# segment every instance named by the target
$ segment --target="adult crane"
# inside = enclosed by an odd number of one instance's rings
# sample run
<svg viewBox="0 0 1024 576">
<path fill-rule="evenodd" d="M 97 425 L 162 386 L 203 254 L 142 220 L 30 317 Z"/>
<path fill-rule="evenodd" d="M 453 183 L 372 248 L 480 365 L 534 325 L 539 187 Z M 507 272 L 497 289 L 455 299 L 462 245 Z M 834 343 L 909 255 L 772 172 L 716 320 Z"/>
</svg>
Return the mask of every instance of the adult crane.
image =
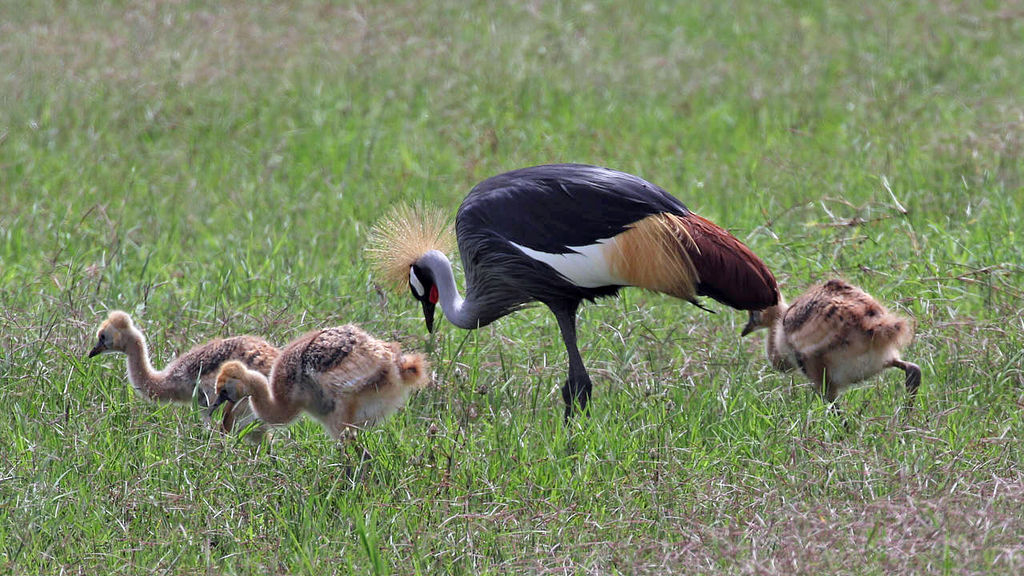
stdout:
<svg viewBox="0 0 1024 576">
<path fill-rule="evenodd" d="M 447 320 L 464 329 L 478 329 L 535 301 L 546 304 L 557 320 L 568 355 L 568 378 L 562 390 L 567 420 L 577 407 L 585 411 L 593 386 L 577 346 L 576 314 L 581 301 L 616 295 L 621 287 L 635 286 L 675 296 L 700 306 L 697 296 L 706 296 L 739 310 L 757 311 L 779 303 L 779 290 L 771 271 L 748 247 L 721 227 L 695 214 L 661 188 L 629 173 L 583 164 L 556 164 L 523 168 L 495 176 L 476 184 L 462 203 L 456 216 L 455 233 L 466 278 L 464 298 L 457 289 L 451 264 L 445 254 L 446 222 L 440 214 L 404 208 L 377 224 L 367 250 L 386 280 L 407 286 L 421 303 L 428 331 L 433 332 L 435 308 L 439 303 Z"/>
</svg>

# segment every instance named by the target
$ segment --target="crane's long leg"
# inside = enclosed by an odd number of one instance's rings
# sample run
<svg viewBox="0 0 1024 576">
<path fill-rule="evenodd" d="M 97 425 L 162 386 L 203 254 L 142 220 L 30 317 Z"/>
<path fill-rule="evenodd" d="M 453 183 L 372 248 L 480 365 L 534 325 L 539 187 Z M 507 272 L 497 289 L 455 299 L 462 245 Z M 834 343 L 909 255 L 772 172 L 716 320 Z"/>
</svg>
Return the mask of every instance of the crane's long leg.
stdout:
<svg viewBox="0 0 1024 576">
<path fill-rule="evenodd" d="M 579 303 L 572 303 L 562 306 L 549 306 L 556 317 L 567 350 L 569 365 L 568 377 L 565 385 L 562 390 L 565 406 L 565 419 L 569 420 L 573 416 L 577 406 L 581 412 L 587 413 L 587 405 L 591 394 L 592 384 L 578 349 L 576 331 L 576 314 Z"/>
</svg>

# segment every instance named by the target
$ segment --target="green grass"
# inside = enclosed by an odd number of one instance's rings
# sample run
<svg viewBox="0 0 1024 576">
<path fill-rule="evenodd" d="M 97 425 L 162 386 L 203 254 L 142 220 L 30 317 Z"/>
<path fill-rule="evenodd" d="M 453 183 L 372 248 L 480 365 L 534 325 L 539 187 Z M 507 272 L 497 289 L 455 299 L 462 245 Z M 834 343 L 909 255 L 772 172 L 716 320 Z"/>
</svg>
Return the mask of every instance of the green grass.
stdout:
<svg viewBox="0 0 1024 576">
<path fill-rule="evenodd" d="M 1020 2 L 480 3 L 445 1 L 264 4 L 0 2 L 0 407 L 0 573 L 437 573 L 1017 574 L 1024 565 L 1024 435 L 1023 164 L 1024 21 Z M 918 410 L 907 419 L 893 414 L 903 395 L 896 373 L 841 398 L 853 422 L 846 433 L 799 381 L 767 369 L 760 340 L 737 338 L 746 316 L 716 305 L 712 316 L 676 300 L 635 290 L 584 308 L 580 328 L 583 353 L 596 383 L 593 416 L 563 427 L 560 391 L 566 360 L 550 313 L 533 308 L 471 333 L 444 323 L 431 340 L 410 297 L 378 291 L 360 252 L 370 224 L 397 200 L 423 200 L 454 210 L 473 183 L 504 170 L 558 160 L 597 163 L 640 174 L 738 235 L 770 264 L 790 298 L 815 281 L 845 276 L 918 322 L 917 339 L 905 355 L 925 370 Z M 376 459 L 360 468 L 356 449 L 333 444 L 316 424 L 306 419 L 258 447 L 208 429 L 195 409 L 144 403 L 128 387 L 121 358 L 84 359 L 106 309 L 131 311 L 147 333 L 156 365 L 208 338 L 251 331 L 283 344 L 308 329 L 349 322 L 432 355 L 437 384 L 414 397 L 405 411 L 359 438 Z"/>
</svg>

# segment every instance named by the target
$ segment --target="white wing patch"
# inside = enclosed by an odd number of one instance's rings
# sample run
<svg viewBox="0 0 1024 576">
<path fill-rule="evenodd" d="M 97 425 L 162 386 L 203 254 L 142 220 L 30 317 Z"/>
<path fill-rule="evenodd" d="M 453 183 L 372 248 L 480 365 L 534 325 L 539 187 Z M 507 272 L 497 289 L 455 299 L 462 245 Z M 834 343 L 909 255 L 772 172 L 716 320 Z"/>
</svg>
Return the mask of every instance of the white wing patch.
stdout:
<svg viewBox="0 0 1024 576">
<path fill-rule="evenodd" d="M 576 252 L 561 254 L 556 254 L 538 251 L 510 242 L 514 246 L 527 256 L 550 266 L 560 273 L 565 279 L 579 287 L 594 288 L 605 286 L 626 286 L 630 284 L 613 272 L 605 252 L 610 249 L 615 249 L 615 238 L 599 239 L 595 244 L 583 246 L 571 246 L 567 248 Z"/>
</svg>

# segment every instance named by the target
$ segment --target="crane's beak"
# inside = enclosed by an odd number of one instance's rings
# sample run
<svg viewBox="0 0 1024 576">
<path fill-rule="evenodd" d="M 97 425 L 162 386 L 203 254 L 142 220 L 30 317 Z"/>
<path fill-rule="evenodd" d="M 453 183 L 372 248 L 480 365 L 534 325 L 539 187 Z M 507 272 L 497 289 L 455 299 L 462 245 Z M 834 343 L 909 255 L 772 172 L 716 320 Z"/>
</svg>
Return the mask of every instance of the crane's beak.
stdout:
<svg viewBox="0 0 1024 576">
<path fill-rule="evenodd" d="M 434 317 L 436 306 L 433 302 L 426 301 L 422 301 L 423 311 L 427 329 L 429 333 L 433 333 L 434 321 Z"/>
<path fill-rule="evenodd" d="M 107 350 L 107 346 L 100 342 L 95 345 L 88 354 L 87 358 L 91 358 L 102 353 Z"/>
<path fill-rule="evenodd" d="M 750 311 L 748 322 L 741 333 L 741 337 L 744 337 L 756 330 L 760 327 L 761 317 L 761 311 Z"/>
</svg>

